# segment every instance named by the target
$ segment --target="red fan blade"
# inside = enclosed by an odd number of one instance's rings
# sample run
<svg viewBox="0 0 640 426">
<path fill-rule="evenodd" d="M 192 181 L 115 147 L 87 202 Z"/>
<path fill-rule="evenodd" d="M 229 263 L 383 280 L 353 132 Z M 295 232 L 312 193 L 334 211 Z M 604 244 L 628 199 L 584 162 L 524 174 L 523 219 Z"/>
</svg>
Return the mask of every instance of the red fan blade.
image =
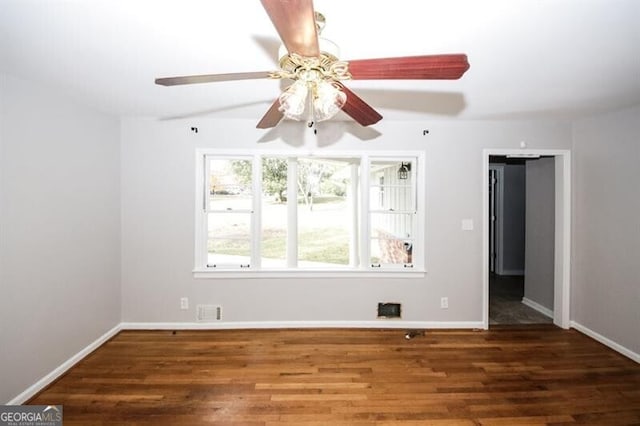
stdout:
<svg viewBox="0 0 640 426">
<path fill-rule="evenodd" d="M 346 102 L 342 109 L 347 114 L 362 126 L 366 126 L 374 124 L 381 120 L 382 116 L 353 92 L 340 83 L 337 83 L 340 88 L 346 95 Z"/>
<path fill-rule="evenodd" d="M 261 0 L 264 7 L 289 53 L 296 53 L 302 56 L 311 57 L 319 56 L 319 52 L 318 37 L 316 28 L 315 17 L 312 0 Z"/>
<path fill-rule="evenodd" d="M 466 54 L 447 54 L 445 55 L 437 55 L 406 57 L 389 58 L 369 59 L 348 61 L 350 74 L 354 80 L 371 79 L 459 79 L 469 68 Z"/>
<path fill-rule="evenodd" d="M 198 75 L 174 77 L 160 78 L 156 79 L 155 83 L 159 85 L 168 86 L 204 83 L 224 81 L 242 80 L 253 79 L 269 78 L 270 72 L 252 72 L 236 73 L 220 74 Z"/>
<path fill-rule="evenodd" d="M 275 100 L 275 101 L 257 125 L 256 127 L 261 129 L 265 129 L 275 127 L 282 119 L 285 115 L 279 110 L 280 106 L 279 98 Z"/>
</svg>

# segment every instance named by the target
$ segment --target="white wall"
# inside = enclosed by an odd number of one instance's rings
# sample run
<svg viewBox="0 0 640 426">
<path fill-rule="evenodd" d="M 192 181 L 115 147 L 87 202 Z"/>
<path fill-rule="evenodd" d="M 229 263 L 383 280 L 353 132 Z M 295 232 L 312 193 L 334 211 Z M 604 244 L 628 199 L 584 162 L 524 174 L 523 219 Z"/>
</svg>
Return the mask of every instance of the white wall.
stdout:
<svg viewBox="0 0 640 426">
<path fill-rule="evenodd" d="M 119 121 L 68 101 L 61 95 L 34 84 L 0 74 L 0 362 L 0 403 L 8 402 L 120 322 L 119 251 Z"/>
<path fill-rule="evenodd" d="M 317 140 L 302 123 L 283 123 L 271 132 L 255 130 L 255 122 L 243 120 L 186 120 L 164 121 L 131 118 L 122 121 L 122 319 L 126 322 L 194 322 L 194 306 L 199 303 L 222 304 L 225 321 L 375 321 L 377 301 L 390 301 L 403 303 L 403 319 L 410 321 L 462 321 L 482 323 L 482 148 L 517 148 L 523 139 L 530 148 L 550 148 L 567 149 L 571 147 L 571 128 L 569 124 L 532 122 L 382 122 L 374 127 L 381 134 L 375 139 L 376 130 L 336 122 L 320 127 Z M 427 160 L 426 263 L 428 271 L 425 279 L 238 279 L 196 280 L 192 278 L 194 225 L 194 154 L 197 147 L 281 149 L 328 150 L 425 150 Z M 461 219 L 474 219 L 474 231 L 461 231 Z M 179 309 L 179 297 L 189 297 L 191 310 L 185 311 Z M 439 309 L 441 296 L 449 296 L 449 309 Z M 190 126 L 199 126 L 197 135 L 190 131 Z M 423 129 L 431 132 L 424 137 Z"/>
<path fill-rule="evenodd" d="M 581 120 L 574 124 L 574 198 L 572 296 L 573 319 L 583 326 L 638 354 L 640 350 L 640 116 L 640 105 L 631 108 Z"/>
<path fill-rule="evenodd" d="M 526 161 L 526 225 L 524 297 L 554 312 L 554 269 L 555 223 L 555 157 Z"/>
</svg>

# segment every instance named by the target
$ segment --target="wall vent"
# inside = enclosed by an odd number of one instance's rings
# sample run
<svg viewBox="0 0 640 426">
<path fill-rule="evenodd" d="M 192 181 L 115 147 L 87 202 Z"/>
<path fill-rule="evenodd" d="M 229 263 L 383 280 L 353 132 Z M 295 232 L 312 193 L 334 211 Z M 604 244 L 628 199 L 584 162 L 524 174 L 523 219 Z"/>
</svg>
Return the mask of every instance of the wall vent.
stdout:
<svg viewBox="0 0 640 426">
<path fill-rule="evenodd" d="M 378 303 L 378 318 L 401 318 L 401 303 L 384 303 L 380 302 L 382 303 Z"/>
<path fill-rule="evenodd" d="M 222 314 L 222 307 L 218 305 L 197 305 L 196 314 L 197 312 L 197 322 L 205 322 L 220 321 Z"/>
</svg>

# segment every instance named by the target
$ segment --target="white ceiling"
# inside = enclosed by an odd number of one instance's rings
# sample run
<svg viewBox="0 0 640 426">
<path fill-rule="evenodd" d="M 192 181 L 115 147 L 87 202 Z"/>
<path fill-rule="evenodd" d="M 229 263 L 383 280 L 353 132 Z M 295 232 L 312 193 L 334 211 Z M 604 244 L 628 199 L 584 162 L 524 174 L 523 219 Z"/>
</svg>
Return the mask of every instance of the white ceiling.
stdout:
<svg viewBox="0 0 640 426">
<path fill-rule="evenodd" d="M 388 119 L 454 118 L 481 119 L 570 117 L 640 103 L 640 0 L 315 0 L 315 8 L 326 16 L 327 22 L 323 36 L 337 43 L 342 50 L 341 60 L 446 53 L 467 53 L 471 67 L 459 81 L 350 81 L 347 85 Z M 0 0 L 0 72 L 49 85 L 92 107 L 121 116 L 140 115 L 167 118 L 207 116 L 259 119 L 281 91 L 279 81 L 254 80 L 171 87 L 155 86 L 154 78 L 181 75 L 276 70 L 277 34 L 259 0 L 218 1 L 214 0 Z"/>
</svg>

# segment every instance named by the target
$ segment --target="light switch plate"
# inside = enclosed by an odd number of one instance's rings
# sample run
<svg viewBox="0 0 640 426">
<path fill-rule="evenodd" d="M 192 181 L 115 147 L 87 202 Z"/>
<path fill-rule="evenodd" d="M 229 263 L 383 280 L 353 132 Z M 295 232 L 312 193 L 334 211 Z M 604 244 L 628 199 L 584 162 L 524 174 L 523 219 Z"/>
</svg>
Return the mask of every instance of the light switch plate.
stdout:
<svg viewBox="0 0 640 426">
<path fill-rule="evenodd" d="M 462 226 L 462 230 L 469 231 L 474 229 L 473 220 L 471 219 L 464 219 L 463 218 L 461 228 Z"/>
</svg>

